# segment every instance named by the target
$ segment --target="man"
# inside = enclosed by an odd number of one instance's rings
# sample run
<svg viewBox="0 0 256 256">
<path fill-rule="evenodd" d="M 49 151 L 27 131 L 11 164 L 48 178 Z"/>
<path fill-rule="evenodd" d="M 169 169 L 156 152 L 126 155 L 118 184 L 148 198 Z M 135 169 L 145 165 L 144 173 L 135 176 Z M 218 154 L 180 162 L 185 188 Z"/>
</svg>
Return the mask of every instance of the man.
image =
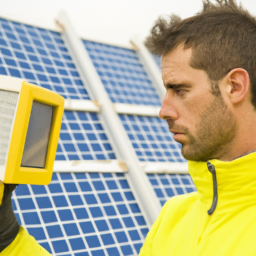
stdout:
<svg viewBox="0 0 256 256">
<path fill-rule="evenodd" d="M 11 192 L 15 189 L 16 185 L 10 184 L 6 184 L 0 183 L 0 255 L 3 256 L 51 256 L 48 252 L 38 244 L 34 238 L 28 234 L 26 230 L 19 225 L 14 214 L 11 201 Z"/>
<path fill-rule="evenodd" d="M 170 131 L 174 133 L 174 139 L 182 144 L 182 155 L 189 160 L 189 171 L 197 188 L 198 192 L 171 198 L 165 205 L 149 233 L 141 250 L 140 256 L 165 256 L 169 255 L 180 256 L 216 256 L 256 256 L 256 152 L 256 86 L 256 19 L 233 0 L 216 0 L 215 4 L 205 0 L 203 10 L 194 16 L 184 20 L 180 19 L 176 16 L 172 16 L 169 22 L 159 19 L 153 28 L 146 44 L 153 53 L 162 56 L 161 66 L 163 82 L 166 89 L 166 93 L 160 112 L 160 117 L 168 122 Z"/>
</svg>

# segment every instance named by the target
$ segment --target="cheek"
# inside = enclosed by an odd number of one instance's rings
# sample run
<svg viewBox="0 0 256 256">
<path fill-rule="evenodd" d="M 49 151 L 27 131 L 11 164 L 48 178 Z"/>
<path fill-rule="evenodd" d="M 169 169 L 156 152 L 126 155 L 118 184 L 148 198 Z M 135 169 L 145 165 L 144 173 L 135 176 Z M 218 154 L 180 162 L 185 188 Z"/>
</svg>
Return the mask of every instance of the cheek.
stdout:
<svg viewBox="0 0 256 256">
<path fill-rule="evenodd" d="M 209 101 L 202 100 L 202 97 L 194 97 L 190 99 L 182 102 L 182 104 L 180 104 L 179 113 L 180 120 L 179 124 L 186 126 L 188 130 L 192 133 L 196 130 L 196 127 L 204 120 L 201 120 L 201 116 L 207 107 L 207 101 L 209 105 Z"/>
</svg>

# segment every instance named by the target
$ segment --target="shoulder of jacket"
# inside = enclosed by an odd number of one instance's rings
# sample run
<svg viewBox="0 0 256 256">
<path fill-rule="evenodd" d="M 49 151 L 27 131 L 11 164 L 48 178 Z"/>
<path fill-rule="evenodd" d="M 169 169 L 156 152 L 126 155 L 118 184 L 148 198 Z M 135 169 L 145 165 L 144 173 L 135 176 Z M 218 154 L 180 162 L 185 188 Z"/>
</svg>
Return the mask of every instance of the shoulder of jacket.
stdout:
<svg viewBox="0 0 256 256">
<path fill-rule="evenodd" d="M 171 197 L 164 205 L 162 209 L 159 217 L 163 218 L 164 215 L 167 214 L 169 215 L 170 210 L 173 214 L 176 210 L 180 211 L 179 210 L 184 207 L 189 208 L 188 206 L 192 204 L 196 201 L 197 201 L 199 194 L 198 196 L 198 192 L 191 192 L 191 193 L 175 196 Z"/>
</svg>

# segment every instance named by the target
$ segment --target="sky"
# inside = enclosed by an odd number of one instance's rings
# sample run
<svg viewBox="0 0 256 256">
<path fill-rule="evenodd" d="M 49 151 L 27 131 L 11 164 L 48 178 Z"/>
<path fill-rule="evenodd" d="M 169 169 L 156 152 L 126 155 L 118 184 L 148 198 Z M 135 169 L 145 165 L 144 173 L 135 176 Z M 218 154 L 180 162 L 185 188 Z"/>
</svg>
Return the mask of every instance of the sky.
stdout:
<svg viewBox="0 0 256 256">
<path fill-rule="evenodd" d="M 202 0 L 0 0 L 0 17 L 3 17 L 38 26 L 55 30 L 56 26 L 55 22 L 61 10 L 66 11 L 78 35 L 82 38 L 92 40 L 124 46 L 130 47 L 130 41 L 133 36 L 137 35 L 143 40 L 149 33 L 150 29 L 153 25 L 155 20 L 160 16 L 167 16 L 174 13 L 183 18 L 189 17 L 202 9 Z M 239 0 L 250 12 L 256 15 L 256 0 Z"/>
</svg>

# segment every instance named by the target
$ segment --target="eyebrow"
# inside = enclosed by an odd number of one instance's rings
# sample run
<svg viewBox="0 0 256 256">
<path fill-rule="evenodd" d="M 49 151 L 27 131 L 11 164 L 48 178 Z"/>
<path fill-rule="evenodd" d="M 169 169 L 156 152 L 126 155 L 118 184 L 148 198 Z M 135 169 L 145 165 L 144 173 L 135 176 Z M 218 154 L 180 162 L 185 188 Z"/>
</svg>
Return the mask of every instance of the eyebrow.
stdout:
<svg viewBox="0 0 256 256">
<path fill-rule="evenodd" d="M 165 86 L 166 88 L 171 89 L 177 89 L 183 87 L 183 88 L 186 87 L 184 88 L 191 87 L 190 85 L 182 83 L 183 84 L 173 84 L 167 83 Z"/>
</svg>

